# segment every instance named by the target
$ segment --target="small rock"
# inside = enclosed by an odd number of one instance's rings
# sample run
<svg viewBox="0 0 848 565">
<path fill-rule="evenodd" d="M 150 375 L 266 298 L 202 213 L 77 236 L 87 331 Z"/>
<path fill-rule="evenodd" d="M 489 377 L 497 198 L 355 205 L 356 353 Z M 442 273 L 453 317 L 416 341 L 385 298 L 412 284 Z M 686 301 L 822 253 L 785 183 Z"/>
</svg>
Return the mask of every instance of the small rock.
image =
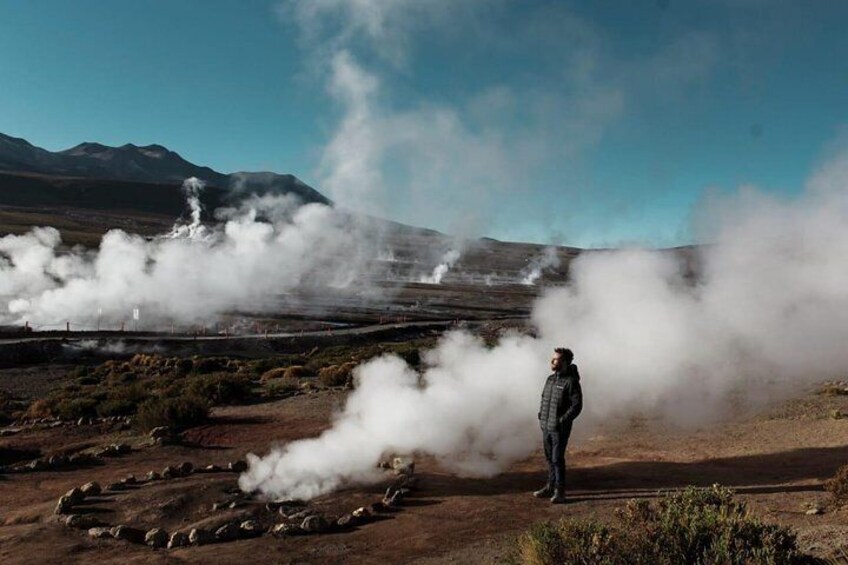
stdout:
<svg viewBox="0 0 848 565">
<path fill-rule="evenodd" d="M 242 501 L 233 501 L 228 504 L 228 508 L 231 509 L 235 509 L 244 506 L 244 502 Z"/>
<path fill-rule="evenodd" d="M 211 532 L 205 529 L 199 528 L 193 528 L 189 534 L 189 543 L 192 545 L 203 545 L 209 543 L 215 539 Z"/>
<path fill-rule="evenodd" d="M 271 532 L 273 535 L 280 536 L 284 536 L 299 535 L 304 533 L 302 529 L 299 525 L 285 523 L 281 523 L 272 527 Z"/>
<path fill-rule="evenodd" d="M 302 530 L 308 533 L 322 533 L 328 530 L 329 524 L 322 516 L 312 515 L 314 516 L 309 516 L 304 519 L 300 526 Z"/>
<path fill-rule="evenodd" d="M 68 499 L 68 502 L 72 505 L 76 505 L 82 503 L 85 499 L 86 496 L 83 492 L 79 487 L 74 487 L 63 496 Z"/>
<path fill-rule="evenodd" d="M 126 490 L 126 486 L 125 484 L 121 482 L 116 482 L 118 483 L 111 483 L 106 486 L 106 490 L 113 492 L 116 492 Z"/>
<path fill-rule="evenodd" d="M 256 537 L 261 535 L 263 531 L 262 527 L 257 521 L 253 520 L 247 520 L 242 522 L 239 526 L 241 533 L 241 537 Z"/>
<path fill-rule="evenodd" d="M 114 538 L 120 540 L 124 540 L 133 543 L 141 544 L 145 542 L 145 537 L 146 533 L 142 530 L 125 525 L 118 525 L 111 528 L 111 533 Z"/>
<path fill-rule="evenodd" d="M 242 460 L 239 460 L 228 463 L 228 469 L 232 472 L 240 473 L 245 472 L 248 468 L 246 461 Z"/>
<path fill-rule="evenodd" d="M 71 514 L 64 519 L 64 523 L 67 527 L 79 529 L 85 529 L 87 530 L 104 525 L 100 520 L 93 516 L 89 515 Z"/>
<path fill-rule="evenodd" d="M 178 472 L 175 468 L 171 466 L 166 466 L 163 470 L 161 474 L 164 479 L 170 479 L 174 478 L 178 476 Z"/>
<path fill-rule="evenodd" d="M 93 538 L 97 539 L 106 538 L 112 538 L 111 527 L 93 527 L 88 530 L 88 535 Z"/>
<path fill-rule="evenodd" d="M 183 532 L 175 532 L 171 535 L 166 548 L 170 549 L 189 546 L 190 542 L 189 536 Z"/>
<path fill-rule="evenodd" d="M 204 470 L 206 472 L 220 472 L 224 470 L 220 467 L 220 466 L 212 464 L 205 467 Z"/>
<path fill-rule="evenodd" d="M 161 548 L 166 546 L 170 540 L 167 532 L 159 528 L 153 528 L 146 533 L 144 540 L 147 545 L 154 548 Z"/>
<path fill-rule="evenodd" d="M 55 514 L 68 514 L 71 510 L 73 506 L 70 501 L 66 496 L 60 497 L 54 510 Z"/>
<path fill-rule="evenodd" d="M 365 507 L 360 507 L 355 510 L 351 513 L 353 517 L 362 520 L 366 519 L 371 517 L 372 513 L 369 508 Z"/>
<path fill-rule="evenodd" d="M 81 492 L 87 497 L 90 496 L 96 496 L 101 495 L 102 489 L 99 483 L 92 481 L 94 482 L 89 482 L 80 487 Z"/>
<path fill-rule="evenodd" d="M 48 469 L 48 463 L 41 459 L 35 459 L 26 466 L 26 469 L 33 471 L 40 471 Z"/>
<path fill-rule="evenodd" d="M 154 481 L 159 480 L 163 477 L 157 472 L 152 470 L 147 473 L 146 478 L 147 481 Z"/>
<path fill-rule="evenodd" d="M 171 429 L 167 426 L 159 426 L 161 427 L 156 427 L 151 430 L 148 435 L 152 439 L 168 438 L 173 435 Z"/>
<path fill-rule="evenodd" d="M 415 463 L 412 459 L 404 457 L 395 457 L 392 461 L 392 468 L 396 474 L 401 475 L 406 475 L 410 476 L 414 474 Z"/>
<path fill-rule="evenodd" d="M 86 421 L 87 420 L 83 417 L 82 417 L 78 419 L 76 423 L 77 426 L 81 426 L 85 425 Z"/>
<path fill-rule="evenodd" d="M 806 515 L 820 515 L 824 513 L 823 509 L 819 507 L 815 507 L 811 508 L 806 511 Z"/>
<path fill-rule="evenodd" d="M 219 541 L 232 541 L 238 539 L 240 532 L 240 528 L 238 524 L 231 522 L 222 526 L 215 531 L 215 538 Z"/>
<path fill-rule="evenodd" d="M 122 443 L 120 444 L 113 444 L 113 450 L 114 450 L 116 454 L 125 454 L 131 452 L 131 447 L 127 444 Z"/>
<path fill-rule="evenodd" d="M 187 475 L 191 474 L 194 469 L 193 464 L 189 462 L 184 462 L 179 465 L 177 469 L 181 475 Z"/>
<path fill-rule="evenodd" d="M 348 528 L 355 527 L 359 522 L 359 518 L 355 517 L 352 513 L 348 513 L 350 514 L 345 514 L 338 518 L 336 522 L 336 525 L 341 528 Z"/>
<path fill-rule="evenodd" d="M 280 513 L 284 515 L 289 520 L 295 521 L 299 521 L 304 519 L 314 514 L 308 510 L 303 510 L 289 515 L 285 515 L 284 512 L 285 508 L 280 508 Z"/>
<path fill-rule="evenodd" d="M 125 478 L 121 481 L 121 482 L 126 485 L 134 485 L 138 483 L 137 479 L 134 475 L 130 474 Z"/>
</svg>

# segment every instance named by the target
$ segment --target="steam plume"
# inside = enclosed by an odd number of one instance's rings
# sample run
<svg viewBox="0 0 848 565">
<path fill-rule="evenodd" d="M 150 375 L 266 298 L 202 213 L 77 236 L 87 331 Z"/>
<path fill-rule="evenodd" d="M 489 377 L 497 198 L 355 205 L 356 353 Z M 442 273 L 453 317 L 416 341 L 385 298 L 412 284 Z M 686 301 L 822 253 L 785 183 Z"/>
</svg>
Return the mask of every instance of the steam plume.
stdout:
<svg viewBox="0 0 848 565">
<path fill-rule="evenodd" d="M 560 266 L 560 261 L 556 247 L 546 247 L 542 254 L 533 258 L 527 268 L 522 280 L 522 284 L 531 286 L 535 284 L 538 279 L 542 276 L 544 269 L 549 268 L 554 268 Z"/>
<path fill-rule="evenodd" d="M 0 315 L 1 323 L 22 323 L 26 320 L 36 327 L 73 321 L 76 325 L 92 325 L 101 311 L 104 323 L 124 321 L 135 306 L 141 308 L 144 320 L 189 323 L 209 320 L 219 313 L 238 307 L 263 305 L 276 295 L 299 287 L 308 278 L 310 285 L 347 286 L 365 269 L 376 245 L 371 234 L 354 218 L 321 204 L 300 205 L 295 198 L 270 196 L 249 199 L 240 207 L 217 211 L 222 223 L 210 229 L 200 224 L 200 182 L 190 178 L 184 185 L 192 212 L 190 225 L 178 225 L 166 236 L 150 240 L 115 229 L 104 235 L 97 252 L 78 248 L 68 253 L 60 252 L 61 236 L 55 228 L 37 228 L 24 235 L 10 235 L 0 238 L 0 300 L 5 299 Z"/>
<path fill-rule="evenodd" d="M 442 279 L 447 272 L 452 268 L 460 256 L 460 251 L 452 249 L 443 254 L 439 264 L 435 267 L 429 276 L 425 275 L 420 278 L 420 283 L 431 284 L 441 284 Z"/>
<path fill-rule="evenodd" d="M 447 468 L 466 475 L 489 476 L 533 452 L 538 444 L 537 404 L 548 352 L 558 344 L 573 347 L 584 378 L 585 408 L 576 428 L 578 438 L 609 417 L 646 410 L 681 426 L 725 417 L 730 393 L 754 403 L 796 392 L 805 383 L 843 373 L 848 365 L 848 261 L 848 157 L 826 166 L 810 182 L 806 193 L 795 202 L 783 202 L 746 188 L 733 199 L 713 201 L 704 225 L 717 226 L 709 236 L 715 243 L 698 251 L 701 274 L 697 285 L 686 279 L 686 264 L 678 254 L 634 249 L 583 254 L 571 264 L 571 285 L 549 291 L 535 306 L 533 316 L 539 338 L 508 336 L 491 350 L 465 332 L 449 333 L 425 358 L 425 368 L 419 376 L 398 358 L 387 356 L 365 364 L 356 371 L 356 388 L 330 428 L 318 437 L 282 445 L 263 458 L 252 456 L 250 468 L 240 479 L 241 488 L 275 496 L 314 497 L 349 482 L 374 480 L 374 467 L 381 456 L 393 453 L 429 453 Z"/>
</svg>

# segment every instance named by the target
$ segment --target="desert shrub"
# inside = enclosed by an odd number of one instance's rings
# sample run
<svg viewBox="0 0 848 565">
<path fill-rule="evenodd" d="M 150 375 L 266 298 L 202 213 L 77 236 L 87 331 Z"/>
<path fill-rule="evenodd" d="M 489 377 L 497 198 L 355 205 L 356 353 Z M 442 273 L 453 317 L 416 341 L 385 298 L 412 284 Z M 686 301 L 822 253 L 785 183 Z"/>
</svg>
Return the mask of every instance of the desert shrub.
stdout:
<svg viewBox="0 0 848 565">
<path fill-rule="evenodd" d="M 575 563 L 615 565 L 622 564 L 675 564 L 679 563 L 728 564 L 764 563 L 778 565 L 808 562 L 808 558 L 798 551 L 795 535 L 786 527 L 764 523 L 749 514 L 743 502 L 734 500 L 732 490 L 716 486 L 706 489 L 688 488 L 681 492 L 669 494 L 655 502 L 632 500 L 618 512 L 613 524 L 606 526 L 593 521 L 565 520 L 558 523 L 545 523 L 534 526 L 519 538 L 514 560 L 526 565 L 543 565 L 563 563 Z"/>
<path fill-rule="evenodd" d="M 826 487 L 828 491 L 831 495 L 835 503 L 840 506 L 848 504 L 848 463 L 838 469 L 834 477 L 827 482 Z"/>
<path fill-rule="evenodd" d="M 51 407 L 47 399 L 41 398 L 42 399 L 37 399 L 31 403 L 25 412 L 24 417 L 29 419 L 44 418 L 52 415 Z"/>
<path fill-rule="evenodd" d="M 58 400 L 50 409 L 50 413 L 56 417 L 65 420 L 74 420 L 83 417 L 92 417 L 96 415 L 97 400 L 87 397 L 71 398 Z"/>
<path fill-rule="evenodd" d="M 212 358 L 195 358 L 193 361 L 193 372 L 200 374 L 207 374 L 216 372 L 225 371 L 228 367 L 228 359 L 224 358 L 210 357 Z"/>
<path fill-rule="evenodd" d="M 126 416 L 134 414 L 137 410 L 138 406 L 137 404 L 125 399 L 107 399 L 97 405 L 96 411 L 98 415 L 102 417 L 121 416 Z"/>
<path fill-rule="evenodd" d="M 184 376 L 188 374 L 192 371 L 194 366 L 194 362 L 190 359 L 178 359 L 174 365 L 174 368 L 178 376 Z"/>
<path fill-rule="evenodd" d="M 350 362 L 337 365 L 330 365 L 319 370 L 318 375 L 319 381 L 324 385 L 330 387 L 347 385 L 352 377 L 352 372 L 356 365 L 355 363 Z"/>
<path fill-rule="evenodd" d="M 267 394 L 270 396 L 278 396 L 287 395 L 300 389 L 300 380 L 288 377 L 283 377 L 269 381 L 267 385 Z"/>
<path fill-rule="evenodd" d="M 292 379 L 298 379 L 313 376 L 312 372 L 302 365 L 294 365 L 286 367 L 280 367 L 271 369 L 263 373 L 260 378 L 261 383 L 267 382 L 273 379 L 285 378 Z"/>
<path fill-rule="evenodd" d="M 226 373 L 219 373 L 210 375 L 199 375 L 186 378 L 183 386 L 176 382 L 175 386 L 182 389 L 182 393 L 200 398 L 204 400 L 211 405 L 221 405 L 236 404 L 250 397 L 251 393 L 251 383 L 244 377 Z"/>
<path fill-rule="evenodd" d="M 150 398 L 139 407 L 135 420 L 136 425 L 145 432 L 160 426 L 167 426 L 176 431 L 197 425 L 205 421 L 209 413 L 209 406 L 203 399 L 188 395 L 176 396 L 178 397 Z"/>
<path fill-rule="evenodd" d="M 82 386 L 95 385 L 100 382 L 100 378 L 94 375 L 86 375 L 84 376 L 78 377 L 75 381 L 76 384 Z"/>
<path fill-rule="evenodd" d="M 282 367 L 278 367 L 265 371 L 260 377 L 260 382 L 265 383 L 271 380 L 281 378 L 285 376 L 286 368 Z"/>
</svg>

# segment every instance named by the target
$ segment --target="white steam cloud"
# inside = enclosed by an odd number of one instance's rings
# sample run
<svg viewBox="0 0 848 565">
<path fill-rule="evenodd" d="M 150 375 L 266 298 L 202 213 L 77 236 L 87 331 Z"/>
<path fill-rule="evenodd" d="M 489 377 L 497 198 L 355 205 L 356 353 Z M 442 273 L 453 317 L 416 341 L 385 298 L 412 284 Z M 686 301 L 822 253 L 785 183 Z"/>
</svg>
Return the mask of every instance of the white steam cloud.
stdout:
<svg viewBox="0 0 848 565">
<path fill-rule="evenodd" d="M 716 243 L 699 249 L 700 275 L 696 283 L 687 279 L 686 263 L 679 254 L 635 249 L 583 254 L 571 264 L 571 284 L 550 291 L 535 305 L 533 317 L 539 338 L 508 336 L 491 350 L 465 332 L 450 333 L 426 356 L 424 372 L 416 374 L 400 358 L 388 356 L 366 363 L 356 371 L 357 387 L 328 430 L 316 438 L 297 441 L 276 448 L 263 458 L 250 456 L 250 468 L 240 479 L 241 488 L 274 496 L 310 498 L 330 491 L 345 483 L 376 479 L 375 465 L 384 455 L 424 453 L 435 456 L 444 467 L 465 475 L 490 476 L 532 453 L 538 445 L 537 403 L 550 349 L 558 345 L 573 347 L 584 378 L 585 409 L 575 429 L 578 437 L 605 419 L 645 410 L 682 425 L 722 418 L 731 393 L 756 402 L 784 395 L 811 381 L 842 374 L 848 366 L 848 236 L 848 159 L 840 159 L 816 174 L 806 193 L 795 202 L 782 202 L 746 188 L 733 200 L 714 203 L 707 225 L 717 226 L 711 238 Z"/>
<path fill-rule="evenodd" d="M 522 280 L 522 284 L 530 286 L 535 285 L 536 281 L 542 276 L 544 270 L 548 268 L 557 268 L 560 264 L 560 259 L 556 247 L 546 247 L 542 254 L 533 258 L 525 271 Z"/>
<path fill-rule="evenodd" d="M 377 244 L 358 220 L 322 204 L 302 205 L 293 197 L 268 196 L 250 198 L 240 207 L 216 212 L 222 223 L 210 229 L 200 224 L 199 193 L 203 185 L 192 178 L 185 185 L 192 213 L 190 224 L 176 225 L 169 235 L 150 240 L 115 229 L 104 235 L 97 251 L 75 249 L 68 252 L 60 251 L 61 239 L 56 228 L 37 228 L 24 235 L 10 235 L 0 238 L 0 314 L 0 323 L 30 323 L 36 327 L 72 322 L 76 326 L 92 325 L 101 315 L 105 326 L 127 319 L 133 308 L 138 307 L 147 321 L 190 323 L 209 320 L 224 311 L 245 306 L 255 306 L 302 285 L 346 287 L 366 268 Z"/>
<path fill-rule="evenodd" d="M 419 282 L 426 284 L 440 284 L 443 278 L 455 264 L 460 257 L 460 251 L 453 249 L 451 249 L 444 254 L 440 260 L 440 263 L 435 267 L 430 275 L 426 275 L 421 277 Z"/>
<path fill-rule="evenodd" d="M 200 197 L 205 185 L 203 181 L 195 177 L 191 177 L 184 181 L 182 187 L 190 212 L 190 222 L 187 224 L 177 222 L 166 237 L 171 238 L 204 239 L 212 235 L 208 229 L 203 225 L 201 217 L 203 208 Z"/>
</svg>

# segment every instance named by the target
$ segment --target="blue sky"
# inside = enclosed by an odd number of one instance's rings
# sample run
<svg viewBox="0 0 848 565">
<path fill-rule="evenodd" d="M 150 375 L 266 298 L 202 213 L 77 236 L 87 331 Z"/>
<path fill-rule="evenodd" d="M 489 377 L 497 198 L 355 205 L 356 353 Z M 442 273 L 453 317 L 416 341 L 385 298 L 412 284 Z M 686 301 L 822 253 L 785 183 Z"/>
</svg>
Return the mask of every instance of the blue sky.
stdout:
<svg viewBox="0 0 848 565">
<path fill-rule="evenodd" d="M 841 138 L 848 115 L 848 40 L 840 28 L 848 15 L 846 2 L 759 0 L 649 0 L 581 2 L 528 0 L 412 0 L 164 1 L 121 2 L 40 0 L 0 0 L 0 131 L 56 151 L 84 141 L 167 145 L 188 159 L 223 171 L 270 170 L 293 173 L 347 206 L 454 233 L 587 246 L 623 244 L 672 245 L 690 242 L 689 217 L 706 190 L 731 191 L 746 183 L 788 198 L 796 195 L 827 149 Z"/>
</svg>

